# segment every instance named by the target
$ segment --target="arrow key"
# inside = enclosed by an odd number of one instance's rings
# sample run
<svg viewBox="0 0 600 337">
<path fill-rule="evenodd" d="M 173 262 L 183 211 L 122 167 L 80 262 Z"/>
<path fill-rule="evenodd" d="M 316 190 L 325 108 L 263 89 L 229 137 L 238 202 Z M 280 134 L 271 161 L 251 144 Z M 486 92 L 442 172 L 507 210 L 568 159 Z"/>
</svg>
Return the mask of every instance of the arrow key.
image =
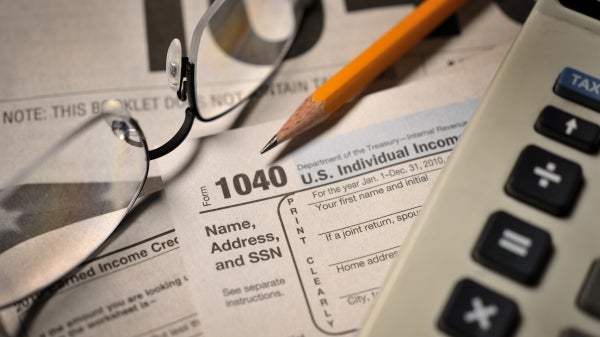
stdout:
<svg viewBox="0 0 600 337">
<path fill-rule="evenodd" d="M 600 147 L 600 127 L 593 123 L 575 116 L 553 106 L 548 106 L 543 109 L 536 122 L 535 128 L 538 132 L 548 137 L 575 148 L 588 153 L 596 153 Z"/>
</svg>

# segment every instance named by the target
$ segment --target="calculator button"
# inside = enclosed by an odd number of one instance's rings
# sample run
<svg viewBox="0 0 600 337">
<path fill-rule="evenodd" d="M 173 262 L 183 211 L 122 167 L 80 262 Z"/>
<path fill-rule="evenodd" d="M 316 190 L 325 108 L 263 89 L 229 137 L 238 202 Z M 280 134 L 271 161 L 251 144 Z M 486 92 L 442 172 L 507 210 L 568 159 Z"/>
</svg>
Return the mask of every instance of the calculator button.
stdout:
<svg viewBox="0 0 600 337">
<path fill-rule="evenodd" d="M 583 182 L 582 169 L 578 164 L 553 154 L 533 145 L 528 145 L 521 153 L 513 169 L 505 186 L 506 192 L 513 197 L 555 215 L 564 216 L 570 212 L 581 189 Z"/>
<path fill-rule="evenodd" d="M 598 20 L 600 20 L 600 3 L 596 0 L 559 0 L 562 5 L 568 8 L 586 15 Z"/>
<path fill-rule="evenodd" d="M 468 279 L 462 279 L 455 287 L 438 323 L 441 329 L 452 336 L 477 337 L 504 337 L 511 336 L 519 322 L 519 311 L 517 305 L 511 300 Z"/>
<path fill-rule="evenodd" d="M 596 317 L 596 318 L 600 318 L 600 259 L 596 259 L 593 263 L 587 275 L 582 289 L 579 295 L 577 303 L 579 307 L 588 313 Z"/>
<path fill-rule="evenodd" d="M 566 330 L 559 336 L 562 337 L 595 337 L 593 336 L 588 334 L 572 328 L 570 328 Z"/>
<path fill-rule="evenodd" d="M 585 152 L 592 153 L 597 152 L 600 146 L 600 126 L 570 114 L 553 106 L 547 106 L 541 113 L 538 118 L 535 125 L 535 129 L 542 134 L 570 146 Z"/>
<path fill-rule="evenodd" d="M 554 92 L 558 95 L 574 102 L 598 111 L 600 111 L 600 80 L 587 74 L 572 68 L 566 67 L 561 72 L 554 86 Z"/>
<path fill-rule="evenodd" d="M 552 241 L 550 235 L 545 231 L 516 218 L 504 212 L 496 212 L 489 218 L 474 250 L 473 255 L 476 260 L 484 265 L 497 271 L 519 282 L 529 285 L 535 284 L 539 279 L 552 253 Z"/>
</svg>

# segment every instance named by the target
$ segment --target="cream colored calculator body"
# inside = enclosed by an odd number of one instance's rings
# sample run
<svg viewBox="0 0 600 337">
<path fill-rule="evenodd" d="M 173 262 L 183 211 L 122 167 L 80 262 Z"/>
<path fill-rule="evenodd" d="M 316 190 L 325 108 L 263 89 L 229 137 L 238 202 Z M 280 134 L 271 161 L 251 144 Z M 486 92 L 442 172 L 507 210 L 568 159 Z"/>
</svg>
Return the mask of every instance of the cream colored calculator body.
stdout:
<svg viewBox="0 0 600 337">
<path fill-rule="evenodd" d="M 490 337 L 526 336 L 531 337 L 567 337 L 600 336 L 600 126 L 600 2 L 596 0 L 538 0 L 507 57 L 503 63 L 434 189 L 399 258 L 361 330 L 359 336 L 382 337 L 398 336 L 415 337 L 439 336 Z"/>
</svg>

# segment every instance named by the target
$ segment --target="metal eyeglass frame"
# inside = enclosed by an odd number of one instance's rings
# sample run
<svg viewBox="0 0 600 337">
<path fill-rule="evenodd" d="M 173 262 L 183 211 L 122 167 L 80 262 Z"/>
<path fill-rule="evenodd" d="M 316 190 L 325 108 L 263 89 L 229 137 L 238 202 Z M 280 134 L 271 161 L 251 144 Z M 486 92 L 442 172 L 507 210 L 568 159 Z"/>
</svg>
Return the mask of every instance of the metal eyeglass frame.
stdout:
<svg viewBox="0 0 600 337">
<path fill-rule="evenodd" d="M 247 96 L 222 112 L 212 117 L 204 117 L 200 114 L 196 99 L 195 71 L 196 65 L 190 60 L 196 60 L 197 58 L 200 41 L 203 33 L 206 29 L 210 20 L 225 3 L 240 0 L 214 0 L 198 22 L 194 30 L 190 46 L 191 57 L 182 56 L 179 64 L 169 64 L 169 55 L 171 51 L 171 46 L 167 57 L 167 75 L 173 77 L 177 77 L 177 71 L 179 74 L 179 83 L 175 85 L 178 99 L 184 102 L 187 101 L 189 106 L 185 110 L 185 118 L 180 128 L 172 138 L 162 145 L 157 148 L 148 151 L 148 157 L 151 160 L 161 157 L 169 153 L 179 146 L 185 139 L 189 133 L 192 127 L 195 118 L 203 122 L 209 122 L 218 119 L 239 106 L 249 98 Z M 273 68 L 270 73 L 266 75 L 262 83 L 266 81 L 278 67 L 284 59 L 294 40 L 300 24 L 299 24 L 305 9 L 313 0 L 286 0 L 294 2 L 293 9 L 296 22 L 293 32 L 283 46 L 278 56 L 274 61 Z"/>
</svg>

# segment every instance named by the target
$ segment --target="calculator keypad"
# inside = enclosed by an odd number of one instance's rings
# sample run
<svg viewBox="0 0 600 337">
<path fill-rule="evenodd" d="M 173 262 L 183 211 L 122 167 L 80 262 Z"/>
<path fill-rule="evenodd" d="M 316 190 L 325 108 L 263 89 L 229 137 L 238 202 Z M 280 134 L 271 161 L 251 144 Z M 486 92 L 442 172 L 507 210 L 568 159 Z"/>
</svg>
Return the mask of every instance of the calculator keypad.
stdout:
<svg viewBox="0 0 600 337">
<path fill-rule="evenodd" d="M 516 163 L 505 187 L 508 194 L 522 201 L 555 215 L 564 216 L 569 214 L 574 204 L 583 183 L 582 169 L 578 164 L 530 144 L 523 150 Z"/>
<path fill-rule="evenodd" d="M 496 212 L 489 219 L 479 239 L 473 254 L 474 258 L 479 262 L 519 282 L 529 285 L 535 284 L 542 274 L 552 253 L 552 241 L 550 235 L 545 231 L 503 212 Z"/>
<path fill-rule="evenodd" d="M 477 337 L 506 337 L 511 336 L 519 322 L 520 318 L 518 307 L 513 301 L 469 279 L 463 279 L 456 285 L 439 322 L 440 328 L 454 336 Z"/>
<path fill-rule="evenodd" d="M 536 122 L 535 129 L 542 134 L 553 139 L 587 153 L 597 153 L 600 146 L 600 126 L 575 116 L 553 106 L 548 106 L 543 109 Z"/>
<path fill-rule="evenodd" d="M 562 5 L 570 9 L 591 17 L 597 20 L 600 20 L 600 3 L 596 0 L 559 0 Z"/>
<path fill-rule="evenodd" d="M 570 328 L 566 330 L 559 336 L 562 337 L 595 337 L 593 336 L 575 329 Z"/>
<path fill-rule="evenodd" d="M 554 91 L 557 95 L 574 102 L 600 112 L 600 79 L 594 77 L 573 68 L 567 67 L 566 66 L 560 74 L 554 86 Z"/>
<path fill-rule="evenodd" d="M 588 313 L 600 319 L 600 259 L 596 259 L 593 263 L 587 276 L 584 284 L 577 301 L 578 306 Z"/>
<path fill-rule="evenodd" d="M 550 234 L 542 229 L 503 211 L 498 211 L 490 216 L 472 252 L 472 256 L 477 262 L 527 286 L 534 286 L 539 282 L 553 252 L 553 246 Z M 534 145 L 528 145 L 520 153 L 505 185 L 505 191 L 511 197 L 556 216 L 565 217 L 572 212 L 584 183 L 583 170 L 579 164 Z M 512 336 L 518 325 L 520 313 L 517 305 L 510 299 L 470 279 L 462 279 L 454 288 L 438 322 L 439 328 L 453 336 L 502 337 Z M 600 146 L 600 126 L 552 106 L 547 106 L 540 114 L 534 126 L 535 130 L 552 139 L 587 153 L 597 153 Z M 559 75 L 554 87 L 554 92 L 564 98 L 600 112 L 600 80 L 567 66 Z M 593 262 L 576 302 L 578 307 L 592 316 L 600 319 L 600 257 Z M 575 328 L 569 327 L 561 332 L 560 337 L 593 337 Z"/>
</svg>

